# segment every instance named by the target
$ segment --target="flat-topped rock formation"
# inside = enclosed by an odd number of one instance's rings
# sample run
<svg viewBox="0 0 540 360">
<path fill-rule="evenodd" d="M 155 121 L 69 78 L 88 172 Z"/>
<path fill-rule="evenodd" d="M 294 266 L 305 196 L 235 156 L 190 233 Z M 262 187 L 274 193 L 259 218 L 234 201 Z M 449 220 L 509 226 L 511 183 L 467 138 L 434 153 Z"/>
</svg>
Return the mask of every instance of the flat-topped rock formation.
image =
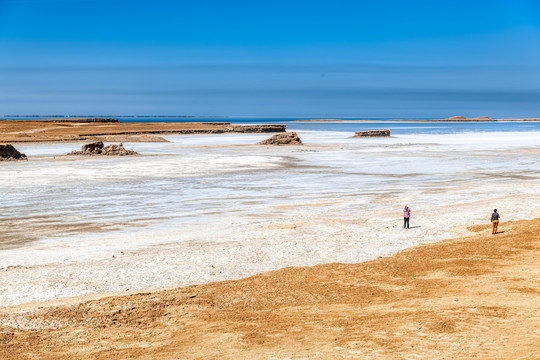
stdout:
<svg viewBox="0 0 540 360">
<path fill-rule="evenodd" d="M 371 130 L 367 131 L 361 131 L 355 132 L 354 138 L 355 137 L 385 137 L 390 136 L 390 130 Z"/>
<path fill-rule="evenodd" d="M 274 135 L 268 139 L 265 140 L 257 144 L 260 145 L 302 145 L 302 141 L 301 140 L 298 136 L 296 132 L 285 132 L 287 133 L 278 134 Z"/>
<path fill-rule="evenodd" d="M 25 154 L 18 151 L 10 144 L 0 144 L 0 161 L 11 160 L 26 160 L 27 158 Z"/>
<path fill-rule="evenodd" d="M 103 142 L 99 141 L 100 142 L 96 142 L 83 145 L 81 151 L 73 151 L 67 155 L 92 155 L 115 156 L 121 156 L 138 155 L 138 153 L 131 149 L 126 150 L 121 143 L 117 145 L 113 144 L 106 146 L 104 146 Z"/>
<path fill-rule="evenodd" d="M 259 133 L 280 132 L 286 132 L 286 125 L 232 125 L 228 124 L 225 128 L 226 128 L 226 132 L 241 133 Z"/>
<path fill-rule="evenodd" d="M 55 141 L 75 141 L 100 139 L 106 136 L 136 136 L 140 142 L 140 135 L 157 134 L 210 134 L 233 133 L 274 133 L 286 131 L 286 125 L 235 125 L 225 122 L 199 123 L 182 123 L 160 122 L 149 123 L 119 122 L 115 119 L 42 119 L 40 120 L 0 120 L 0 142 L 32 142 Z M 124 141 L 129 142 L 128 138 L 123 137 Z"/>
</svg>

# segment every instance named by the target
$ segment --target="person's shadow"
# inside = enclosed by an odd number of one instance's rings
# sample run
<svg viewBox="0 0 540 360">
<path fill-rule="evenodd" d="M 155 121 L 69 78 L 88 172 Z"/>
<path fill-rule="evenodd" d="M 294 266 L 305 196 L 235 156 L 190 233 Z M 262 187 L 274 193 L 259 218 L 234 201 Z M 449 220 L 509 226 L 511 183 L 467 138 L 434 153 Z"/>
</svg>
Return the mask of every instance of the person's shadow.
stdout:
<svg viewBox="0 0 540 360">
<path fill-rule="evenodd" d="M 419 228 L 422 226 L 412 226 L 408 229 L 412 229 Z"/>
</svg>

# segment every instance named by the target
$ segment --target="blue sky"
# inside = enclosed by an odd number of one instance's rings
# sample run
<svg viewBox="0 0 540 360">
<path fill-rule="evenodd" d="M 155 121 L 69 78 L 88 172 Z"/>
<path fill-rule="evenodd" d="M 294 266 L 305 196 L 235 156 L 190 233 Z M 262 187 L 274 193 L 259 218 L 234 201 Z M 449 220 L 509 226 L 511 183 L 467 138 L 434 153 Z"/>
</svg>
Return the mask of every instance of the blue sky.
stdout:
<svg viewBox="0 0 540 360">
<path fill-rule="evenodd" d="M 540 1 L 507 1 L 274 1 L 270 2 L 250 1 L 0 0 L 0 114 L 97 114 L 275 116 L 390 117 L 440 117 L 456 115 L 474 116 L 527 117 L 540 116 Z"/>
</svg>

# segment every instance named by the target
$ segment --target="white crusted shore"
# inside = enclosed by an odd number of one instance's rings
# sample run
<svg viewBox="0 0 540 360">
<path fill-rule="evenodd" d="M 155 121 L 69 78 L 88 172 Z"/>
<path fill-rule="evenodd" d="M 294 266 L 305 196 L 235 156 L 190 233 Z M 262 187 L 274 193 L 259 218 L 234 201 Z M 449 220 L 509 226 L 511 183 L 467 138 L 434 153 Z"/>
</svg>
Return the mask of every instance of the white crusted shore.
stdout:
<svg viewBox="0 0 540 360">
<path fill-rule="evenodd" d="M 423 242 L 459 236 L 465 225 L 486 222 L 493 207 L 499 208 L 503 221 L 531 218 L 540 200 L 540 181 L 532 166 L 540 152 L 531 133 L 513 134 L 512 142 L 503 140 L 509 134 L 437 136 L 407 136 L 370 140 L 361 144 L 338 133 L 298 132 L 305 145 L 291 148 L 269 148 L 250 145 L 265 139 L 266 135 L 247 135 L 168 137 L 169 143 L 127 144 L 143 155 L 132 159 L 67 159 L 59 157 L 70 145 L 27 145 L 21 148 L 30 158 L 29 162 L 5 164 L 0 170 L 3 199 L 0 221 L 2 256 L 0 263 L 0 306 L 101 292 L 173 287 L 242 277 L 277 268 L 335 262 L 357 262 L 388 255 Z M 406 204 L 414 210 L 410 231 L 401 229 L 401 207 Z"/>
</svg>

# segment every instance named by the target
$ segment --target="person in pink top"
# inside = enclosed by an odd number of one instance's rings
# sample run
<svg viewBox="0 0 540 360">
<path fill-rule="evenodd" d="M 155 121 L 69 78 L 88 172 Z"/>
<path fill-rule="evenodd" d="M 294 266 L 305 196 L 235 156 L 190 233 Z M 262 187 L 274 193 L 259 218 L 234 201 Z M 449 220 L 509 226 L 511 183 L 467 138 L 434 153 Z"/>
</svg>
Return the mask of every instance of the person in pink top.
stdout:
<svg viewBox="0 0 540 360">
<path fill-rule="evenodd" d="M 409 223 L 411 211 L 411 209 L 407 206 L 406 205 L 403 211 L 404 215 L 404 228 L 409 229 Z"/>
</svg>

